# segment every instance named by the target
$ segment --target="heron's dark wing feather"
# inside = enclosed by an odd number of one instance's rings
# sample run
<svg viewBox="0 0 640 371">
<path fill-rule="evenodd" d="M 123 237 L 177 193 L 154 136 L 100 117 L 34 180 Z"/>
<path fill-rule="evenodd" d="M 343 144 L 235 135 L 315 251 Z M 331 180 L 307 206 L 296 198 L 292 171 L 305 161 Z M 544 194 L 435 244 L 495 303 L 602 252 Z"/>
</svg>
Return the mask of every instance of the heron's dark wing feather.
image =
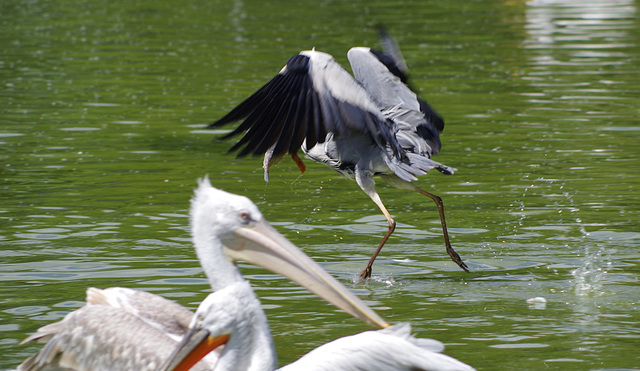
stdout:
<svg viewBox="0 0 640 371">
<path fill-rule="evenodd" d="M 250 152 L 254 155 L 260 155 L 265 153 L 274 144 L 279 144 L 283 139 L 283 133 L 289 131 L 289 127 L 296 122 L 287 121 L 291 115 L 291 109 L 295 104 L 297 98 L 295 95 L 301 82 L 296 80 L 296 76 L 284 75 L 277 87 L 274 88 L 274 92 L 270 106 L 271 109 L 261 122 L 256 121 L 256 125 L 251 126 L 255 129 L 252 138 L 247 145 L 238 155 L 243 156 Z M 274 156 L 281 154 L 274 150 Z M 282 154 L 287 152 L 285 150 Z"/>
<path fill-rule="evenodd" d="M 408 68 L 396 40 L 387 32 L 385 27 L 381 24 L 377 24 L 377 28 L 381 45 L 382 47 L 383 53 L 379 53 L 378 57 L 389 69 L 392 73 L 400 78 L 402 82 L 407 83 L 408 77 L 406 74 L 408 73 Z M 373 49 L 372 52 L 376 53 Z"/>
<path fill-rule="evenodd" d="M 365 90 L 328 54 L 314 51 L 306 51 L 290 58 L 285 67 L 269 82 L 223 117 L 209 126 L 219 127 L 232 122 L 243 120 L 241 124 L 222 138 L 226 139 L 244 133 L 243 139 L 231 147 L 230 151 L 240 150 L 238 156 L 263 154 L 272 149 L 272 157 L 277 158 L 289 153 L 296 153 L 305 141 L 308 149 L 324 141 L 328 132 L 333 132 L 336 137 L 347 133 L 360 132 L 382 147 L 390 146 L 397 156 L 402 157 L 402 149 L 393 135 L 391 123 L 385 118 L 380 109 Z"/>
<path fill-rule="evenodd" d="M 424 113 L 426 119 L 436 128 L 438 132 L 442 132 L 444 128 L 445 123 L 443 118 L 424 100 L 418 97 L 418 101 L 420 105 L 420 111 Z"/>
<path fill-rule="evenodd" d="M 387 32 L 384 25 L 377 25 L 383 53 L 372 50 L 371 51 L 389 70 L 390 72 L 399 77 L 402 82 L 413 91 L 416 91 L 410 84 L 408 76 L 408 68 L 396 40 Z M 428 121 L 440 132 L 444 129 L 444 120 L 428 103 L 419 97 L 417 97 L 421 112 L 423 112 Z M 425 137 L 424 140 L 429 140 L 434 137 Z"/>
</svg>

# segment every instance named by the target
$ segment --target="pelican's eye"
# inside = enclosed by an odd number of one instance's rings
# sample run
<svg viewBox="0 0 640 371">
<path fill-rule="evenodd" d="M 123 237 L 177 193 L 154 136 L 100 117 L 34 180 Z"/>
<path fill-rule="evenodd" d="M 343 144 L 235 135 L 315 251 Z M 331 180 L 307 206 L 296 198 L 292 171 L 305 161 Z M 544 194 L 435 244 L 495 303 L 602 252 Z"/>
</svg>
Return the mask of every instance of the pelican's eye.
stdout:
<svg viewBox="0 0 640 371">
<path fill-rule="evenodd" d="M 249 224 L 253 221 L 249 213 L 245 211 L 243 211 L 239 213 L 240 221 L 241 219 L 242 224 Z"/>
</svg>

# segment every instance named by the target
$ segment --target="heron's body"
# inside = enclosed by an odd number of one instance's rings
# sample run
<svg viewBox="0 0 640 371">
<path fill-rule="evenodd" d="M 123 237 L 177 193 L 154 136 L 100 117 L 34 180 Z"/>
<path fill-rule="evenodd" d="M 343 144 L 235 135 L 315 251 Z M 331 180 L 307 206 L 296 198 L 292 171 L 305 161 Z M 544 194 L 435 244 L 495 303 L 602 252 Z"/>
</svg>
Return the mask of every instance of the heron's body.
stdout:
<svg viewBox="0 0 640 371">
<path fill-rule="evenodd" d="M 202 344 L 213 338 L 212 344 L 218 344 L 217 338 L 224 337 L 228 338 L 213 371 L 272 371 L 276 368 L 272 362 L 276 359 L 272 340 L 267 323 L 254 318 L 264 318 L 264 314 L 248 283 L 238 283 L 234 285 L 209 295 L 200 305 L 191 323 L 189 331 L 171 359 L 161 370 L 182 371 L 187 370 L 190 362 L 199 359 L 189 357 L 194 353 L 212 349 Z M 407 324 L 400 324 L 377 331 L 368 331 L 338 339 L 323 345 L 311 351 L 295 362 L 279 369 L 285 371 L 363 371 L 417 371 L 421 370 L 440 371 L 471 371 L 473 368 L 455 359 L 440 353 L 444 348 L 443 344 L 436 340 L 411 337 L 411 326 Z"/>
<path fill-rule="evenodd" d="M 411 182 L 434 168 L 445 174 L 453 174 L 455 170 L 430 159 L 441 150 L 439 133 L 444 127 L 444 121 L 426 102 L 419 98 L 407 85 L 399 50 L 390 48 L 385 55 L 363 47 L 351 48 L 348 54 L 355 78 L 346 71 L 328 54 L 313 50 L 304 51 L 290 58 L 285 67 L 269 82 L 226 115 L 210 126 L 217 127 L 236 121 L 244 121 L 225 138 L 244 133 L 244 137 L 229 150 L 241 149 L 238 156 L 252 155 L 264 155 L 265 180 L 268 181 L 269 167 L 280 161 L 285 155 L 290 154 L 303 172 L 305 168 L 297 153 L 301 149 L 310 159 L 324 164 L 356 182 L 365 193 L 376 203 L 387 219 L 389 226 L 388 231 L 361 275 L 362 279 L 369 278 L 374 259 L 395 228 L 395 222 L 381 200 L 375 188 L 374 176 L 379 176 L 392 186 L 417 192 L 434 200 L 438 208 L 448 254 L 462 269 L 467 270 L 467 266 L 450 245 L 441 198 L 414 186 Z M 382 41 L 387 45 L 393 44 L 386 34 Z"/>
<path fill-rule="evenodd" d="M 192 318 L 191 312 L 177 304 L 156 295 L 124 288 L 111 288 L 106 290 L 88 289 L 87 305 L 69 314 L 61 321 L 43 327 L 24 341 L 38 341 L 47 343 L 42 349 L 19 366 L 19 370 L 119 370 L 155 370 L 162 364 L 183 336 L 186 328 Z M 190 218 L 193 241 L 200 262 L 214 292 L 247 285 L 235 263 L 239 260 L 248 261 L 289 278 L 357 318 L 380 327 L 388 327 L 387 323 L 360 300 L 267 223 L 258 209 L 249 199 L 213 188 L 206 177 L 200 184 L 191 203 Z M 257 306 L 260 311 L 252 318 L 257 324 L 251 325 L 268 331 L 267 321 L 256 297 L 250 289 L 231 293 L 239 300 L 248 295 L 247 302 Z M 275 351 L 269 348 L 269 341 L 263 342 L 260 348 L 275 356 Z M 208 358 L 201 368 L 210 369 L 214 361 Z M 275 359 L 267 362 L 271 366 L 275 365 Z"/>
</svg>

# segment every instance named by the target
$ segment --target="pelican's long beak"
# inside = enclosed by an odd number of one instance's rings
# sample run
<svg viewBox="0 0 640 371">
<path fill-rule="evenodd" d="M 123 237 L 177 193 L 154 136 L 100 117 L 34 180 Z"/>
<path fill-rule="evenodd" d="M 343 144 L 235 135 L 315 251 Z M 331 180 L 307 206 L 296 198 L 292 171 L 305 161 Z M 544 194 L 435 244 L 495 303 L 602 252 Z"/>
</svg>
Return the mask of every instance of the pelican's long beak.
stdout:
<svg viewBox="0 0 640 371">
<path fill-rule="evenodd" d="M 172 354 L 160 369 L 162 371 L 168 370 L 173 371 L 188 371 L 206 355 L 218 347 L 227 343 L 231 335 L 227 334 L 216 336 L 212 336 L 207 330 L 200 328 L 190 328 Z"/>
<path fill-rule="evenodd" d="M 391 326 L 349 290 L 330 275 L 326 271 L 286 238 L 278 232 L 267 222 L 263 220 L 249 227 L 240 228 L 234 231 L 235 235 L 239 237 L 229 244 L 225 243 L 225 253 L 230 260 L 248 262 L 284 276 L 304 287 L 316 295 L 348 313 L 356 318 L 381 328 Z"/>
</svg>

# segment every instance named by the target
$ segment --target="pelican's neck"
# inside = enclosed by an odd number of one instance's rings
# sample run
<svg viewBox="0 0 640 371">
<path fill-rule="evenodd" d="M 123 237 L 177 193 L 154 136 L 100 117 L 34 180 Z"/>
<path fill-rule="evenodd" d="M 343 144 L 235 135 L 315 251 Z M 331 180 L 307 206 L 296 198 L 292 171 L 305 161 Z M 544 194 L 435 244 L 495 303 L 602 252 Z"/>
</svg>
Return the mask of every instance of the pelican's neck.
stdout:
<svg viewBox="0 0 640 371">
<path fill-rule="evenodd" d="M 222 242 L 217 236 L 213 236 L 209 234 L 200 234 L 196 232 L 193 239 L 197 255 L 204 272 L 208 279 L 212 289 L 215 292 L 234 283 L 240 282 L 244 280 L 237 266 L 227 259 L 223 252 Z"/>
<path fill-rule="evenodd" d="M 278 364 L 275 348 L 267 318 L 257 297 L 247 282 L 241 292 L 237 292 L 234 299 L 241 301 L 233 314 L 235 321 L 229 342 L 225 346 L 223 351 L 216 365 L 215 370 L 260 371 L 274 371 Z"/>
<path fill-rule="evenodd" d="M 261 328 L 259 332 L 250 335 L 246 338 L 240 340 L 237 333 L 231 336 L 230 341 L 226 344 L 222 354 L 218 361 L 214 370 L 260 371 L 272 371 L 276 370 L 278 363 L 274 344 L 267 324 L 267 328 Z M 261 313 L 263 318 L 265 313 Z"/>
</svg>

